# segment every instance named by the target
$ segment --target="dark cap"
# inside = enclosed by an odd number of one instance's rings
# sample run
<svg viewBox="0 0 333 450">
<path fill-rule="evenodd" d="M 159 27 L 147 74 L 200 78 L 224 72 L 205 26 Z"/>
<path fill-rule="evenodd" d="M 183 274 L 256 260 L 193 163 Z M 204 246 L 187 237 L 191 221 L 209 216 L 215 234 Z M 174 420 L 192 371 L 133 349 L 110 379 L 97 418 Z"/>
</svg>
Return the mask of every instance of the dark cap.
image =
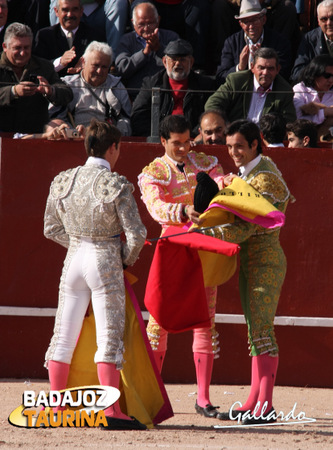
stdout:
<svg viewBox="0 0 333 450">
<path fill-rule="evenodd" d="M 170 43 L 166 46 L 164 51 L 165 55 L 172 56 L 183 56 L 192 55 L 193 53 L 193 49 L 190 43 L 182 39 L 177 39 L 177 40 L 169 42 Z"/>
</svg>

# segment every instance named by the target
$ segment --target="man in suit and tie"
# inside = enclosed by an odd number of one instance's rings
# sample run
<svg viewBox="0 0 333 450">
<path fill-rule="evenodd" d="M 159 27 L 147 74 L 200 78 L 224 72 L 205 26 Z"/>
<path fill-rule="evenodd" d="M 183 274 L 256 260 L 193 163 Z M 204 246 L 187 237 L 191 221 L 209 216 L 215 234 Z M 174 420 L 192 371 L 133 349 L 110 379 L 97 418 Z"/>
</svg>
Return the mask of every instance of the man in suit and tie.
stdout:
<svg viewBox="0 0 333 450">
<path fill-rule="evenodd" d="M 80 0 L 58 0 L 54 11 L 59 19 L 59 24 L 41 29 L 37 34 L 33 53 L 38 56 L 52 61 L 55 69 L 61 77 L 71 73 L 76 73 L 81 70 L 80 59 L 89 43 L 94 40 L 101 41 L 105 41 L 104 31 L 94 30 L 80 21 L 83 14 L 83 9 Z"/>
<path fill-rule="evenodd" d="M 277 53 L 273 49 L 267 48 L 261 48 L 254 53 L 254 59 L 250 70 L 232 73 L 228 75 L 226 81 L 207 101 L 205 105 L 205 110 L 218 109 L 224 111 L 229 122 L 232 122 L 239 119 L 248 119 L 256 123 L 258 123 L 262 115 L 274 112 L 282 115 L 287 123 L 296 120 L 296 114 L 293 102 L 293 93 L 291 85 L 279 74 L 280 67 Z"/>
</svg>

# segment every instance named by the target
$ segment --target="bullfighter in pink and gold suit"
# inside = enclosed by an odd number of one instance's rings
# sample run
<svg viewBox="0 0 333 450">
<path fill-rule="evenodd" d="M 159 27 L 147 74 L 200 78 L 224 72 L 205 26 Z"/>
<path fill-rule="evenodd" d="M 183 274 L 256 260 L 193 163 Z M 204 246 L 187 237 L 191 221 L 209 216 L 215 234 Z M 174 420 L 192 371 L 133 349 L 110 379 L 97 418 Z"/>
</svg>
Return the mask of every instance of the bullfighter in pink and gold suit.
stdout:
<svg viewBox="0 0 333 450">
<path fill-rule="evenodd" d="M 197 183 L 196 176 L 199 171 L 207 172 L 222 188 L 223 170 L 216 157 L 193 151 L 190 151 L 190 127 L 184 116 L 167 116 L 162 122 L 160 127 L 161 141 L 166 153 L 161 157 L 155 158 L 153 162 L 144 168 L 139 177 L 138 183 L 142 194 L 142 199 L 153 219 L 162 225 L 162 234 L 169 225 L 182 227 L 189 222 L 198 223 L 200 214 L 193 209 L 194 194 Z M 216 407 L 212 406 L 209 397 L 209 387 L 211 379 L 214 358 L 218 357 L 219 348 L 218 335 L 214 323 L 217 287 L 206 287 L 206 293 L 211 323 L 211 328 L 194 328 L 193 333 L 193 351 L 198 387 L 198 395 L 195 407 L 197 412 L 207 417 L 216 417 L 218 413 Z M 150 315 L 147 332 L 159 370 L 161 371 L 167 347 L 167 332 Z"/>
</svg>

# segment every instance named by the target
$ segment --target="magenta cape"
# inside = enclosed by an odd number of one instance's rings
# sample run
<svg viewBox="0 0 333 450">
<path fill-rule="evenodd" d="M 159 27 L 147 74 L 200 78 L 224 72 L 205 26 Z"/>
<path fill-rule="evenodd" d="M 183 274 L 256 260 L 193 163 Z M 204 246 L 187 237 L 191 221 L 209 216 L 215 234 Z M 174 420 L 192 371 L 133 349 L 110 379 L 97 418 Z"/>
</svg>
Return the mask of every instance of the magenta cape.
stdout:
<svg viewBox="0 0 333 450">
<path fill-rule="evenodd" d="M 145 306 L 158 323 L 167 331 L 175 333 L 195 328 L 211 326 L 208 310 L 201 262 L 198 252 L 200 250 L 231 256 L 235 255 L 240 250 L 238 245 L 230 243 L 197 233 L 185 233 L 180 235 L 184 229 L 170 226 L 166 230 L 162 238 L 158 241 L 155 251 L 147 282 L 145 297 Z M 165 239 L 169 235 L 177 235 Z"/>
</svg>

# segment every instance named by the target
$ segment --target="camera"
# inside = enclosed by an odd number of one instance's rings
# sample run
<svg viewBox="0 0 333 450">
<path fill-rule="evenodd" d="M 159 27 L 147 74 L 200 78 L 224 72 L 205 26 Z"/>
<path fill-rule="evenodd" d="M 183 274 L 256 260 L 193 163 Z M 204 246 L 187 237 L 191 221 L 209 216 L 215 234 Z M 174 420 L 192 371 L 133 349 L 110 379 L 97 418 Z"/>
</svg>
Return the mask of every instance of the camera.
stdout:
<svg viewBox="0 0 333 450">
<path fill-rule="evenodd" d="M 66 137 L 69 138 L 73 139 L 74 138 L 79 138 L 79 132 L 77 130 L 73 129 L 66 128 L 65 131 Z"/>
<path fill-rule="evenodd" d="M 39 82 L 38 78 L 36 74 L 30 74 L 29 77 L 29 81 L 35 84 L 39 84 Z"/>
</svg>

